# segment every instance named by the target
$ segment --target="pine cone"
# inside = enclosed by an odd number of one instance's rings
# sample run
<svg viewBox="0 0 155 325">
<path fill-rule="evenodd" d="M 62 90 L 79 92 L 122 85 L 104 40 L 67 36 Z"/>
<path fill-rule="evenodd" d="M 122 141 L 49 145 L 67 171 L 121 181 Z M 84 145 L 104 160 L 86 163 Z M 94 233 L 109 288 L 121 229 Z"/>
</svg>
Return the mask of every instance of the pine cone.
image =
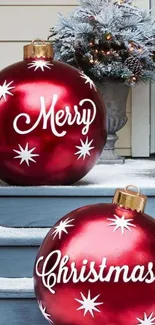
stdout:
<svg viewBox="0 0 155 325">
<path fill-rule="evenodd" d="M 133 72 L 134 75 L 139 76 L 140 76 L 142 71 L 143 67 L 139 59 L 135 57 L 128 57 L 125 61 L 125 65 L 127 66 L 129 70 Z"/>
</svg>

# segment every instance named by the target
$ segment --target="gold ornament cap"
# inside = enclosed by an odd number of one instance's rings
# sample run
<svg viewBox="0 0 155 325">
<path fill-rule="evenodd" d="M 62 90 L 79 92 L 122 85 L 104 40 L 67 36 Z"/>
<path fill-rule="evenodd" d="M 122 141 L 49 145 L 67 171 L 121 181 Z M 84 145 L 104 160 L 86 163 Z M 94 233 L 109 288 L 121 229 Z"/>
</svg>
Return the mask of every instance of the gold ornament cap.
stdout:
<svg viewBox="0 0 155 325">
<path fill-rule="evenodd" d="M 42 58 L 53 59 L 54 57 L 54 51 L 52 45 L 48 42 L 43 41 L 38 39 L 36 39 L 29 44 L 24 46 L 24 60 L 29 59 Z"/>
<path fill-rule="evenodd" d="M 143 194 L 141 194 L 141 192 L 139 188 L 133 185 L 129 185 L 124 189 L 117 189 L 114 196 L 113 201 L 113 203 L 118 205 L 118 206 L 133 210 L 135 210 L 138 212 L 144 212 L 147 200 L 147 197 Z M 134 191 L 128 188 L 133 188 L 137 190 L 135 191 Z"/>
</svg>

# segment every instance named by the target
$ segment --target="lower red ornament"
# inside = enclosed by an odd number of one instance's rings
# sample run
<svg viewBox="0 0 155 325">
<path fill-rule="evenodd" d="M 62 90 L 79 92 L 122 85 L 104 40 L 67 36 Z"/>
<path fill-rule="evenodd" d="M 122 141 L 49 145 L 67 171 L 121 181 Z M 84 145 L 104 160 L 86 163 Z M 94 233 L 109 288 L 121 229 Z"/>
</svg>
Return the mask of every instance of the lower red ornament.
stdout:
<svg viewBox="0 0 155 325">
<path fill-rule="evenodd" d="M 155 324 L 155 221 L 147 215 L 121 207 L 115 204 L 98 204 L 80 208 L 70 213 L 60 220 L 50 231 L 44 241 L 40 249 L 36 260 L 34 273 L 35 291 L 40 308 L 45 317 L 50 323 L 54 322 L 57 325 L 149 325 Z"/>
</svg>

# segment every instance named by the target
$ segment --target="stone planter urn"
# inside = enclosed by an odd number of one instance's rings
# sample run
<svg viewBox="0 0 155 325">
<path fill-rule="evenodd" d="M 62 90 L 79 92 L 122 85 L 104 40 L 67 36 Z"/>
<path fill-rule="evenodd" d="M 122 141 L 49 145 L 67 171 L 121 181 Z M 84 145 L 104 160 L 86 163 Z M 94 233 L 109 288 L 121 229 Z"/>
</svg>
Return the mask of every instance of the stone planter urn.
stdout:
<svg viewBox="0 0 155 325">
<path fill-rule="evenodd" d="M 118 155 L 115 150 L 115 144 L 118 139 L 117 133 L 127 122 L 126 109 L 126 105 L 130 87 L 118 80 L 114 81 L 115 80 L 106 79 L 103 83 L 96 81 L 94 81 L 100 93 L 103 98 L 106 108 L 107 112 L 108 134 L 107 141 L 105 147 L 98 163 L 99 164 L 122 164 L 125 162 L 125 158 Z"/>
</svg>

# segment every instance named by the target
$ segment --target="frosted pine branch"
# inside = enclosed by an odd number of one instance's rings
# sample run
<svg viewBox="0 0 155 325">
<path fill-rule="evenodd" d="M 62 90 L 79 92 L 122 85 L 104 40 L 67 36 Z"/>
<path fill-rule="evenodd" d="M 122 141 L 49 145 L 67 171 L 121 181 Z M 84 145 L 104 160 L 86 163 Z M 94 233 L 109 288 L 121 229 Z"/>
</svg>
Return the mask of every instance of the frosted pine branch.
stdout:
<svg viewBox="0 0 155 325">
<path fill-rule="evenodd" d="M 136 82 L 155 80 L 155 20 L 151 18 L 150 14 L 134 6 L 131 0 L 80 0 L 79 5 L 75 10 L 66 17 L 59 15 L 57 25 L 51 29 L 52 39 L 57 59 L 68 63 L 77 67 L 77 62 L 79 67 L 88 75 L 95 80 L 95 79 L 103 81 L 105 77 L 123 80 L 131 85 Z M 135 72 L 130 63 L 130 67 L 125 66 L 129 57 L 133 58 L 134 65 L 135 67 L 135 57 L 138 61 L 142 71 Z"/>
</svg>

